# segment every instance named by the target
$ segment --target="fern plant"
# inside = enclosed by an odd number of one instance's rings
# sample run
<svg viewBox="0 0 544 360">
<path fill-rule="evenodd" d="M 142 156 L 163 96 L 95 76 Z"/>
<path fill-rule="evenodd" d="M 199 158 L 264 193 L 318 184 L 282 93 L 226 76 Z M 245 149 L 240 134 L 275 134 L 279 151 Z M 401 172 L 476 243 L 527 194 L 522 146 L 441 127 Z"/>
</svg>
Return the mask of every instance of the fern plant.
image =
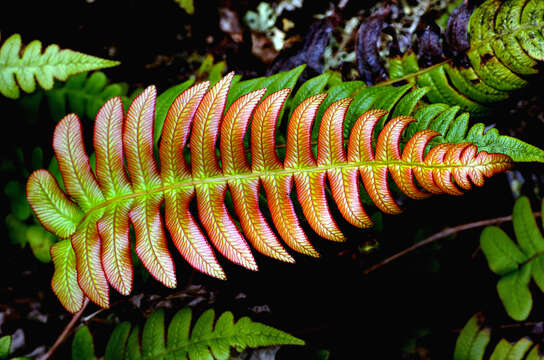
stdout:
<svg viewBox="0 0 544 360">
<path fill-rule="evenodd" d="M 31 42 L 22 50 L 22 43 L 20 34 L 14 34 L 5 41 L 0 48 L 0 93 L 8 98 L 17 99 L 20 95 L 19 88 L 28 93 L 34 92 L 36 88 L 36 80 L 42 88 L 48 90 L 53 88 L 55 78 L 64 81 L 71 76 L 83 72 L 116 66 L 119 62 L 100 58 L 67 49 L 61 50 L 57 44 L 47 46 L 42 55 L 42 44 L 37 39 Z"/>
<path fill-rule="evenodd" d="M 322 94 L 309 96 L 295 107 L 288 123 L 283 163 L 276 153 L 276 124 L 289 93 L 289 88 L 274 92 L 262 99 L 270 90 L 262 89 L 249 92 L 237 99 L 227 109 L 232 72 L 208 90 L 207 82 L 195 85 L 178 96 L 168 111 L 162 132 L 159 150 L 160 170 L 153 156 L 153 126 L 156 93 L 154 87 L 147 88 L 131 104 L 125 117 L 120 99 L 114 97 L 102 107 L 96 118 L 94 139 L 97 170 L 92 170 L 84 149 L 80 122 L 75 114 L 67 115 L 56 127 L 53 144 L 68 197 L 47 170 L 38 170 L 31 175 L 27 184 L 27 197 L 36 215 L 44 227 L 64 240 L 54 245 L 51 252 L 56 269 L 51 286 L 63 304 L 71 313 L 80 309 L 85 295 L 100 306 L 107 307 L 109 303 L 109 283 L 123 295 L 131 292 L 133 274 L 130 255 L 129 224 L 133 225 L 136 236 L 136 253 L 146 268 L 157 280 L 170 287 L 176 286 L 174 265 L 167 249 L 160 206 L 165 202 L 165 222 L 174 243 L 184 257 L 192 266 L 209 275 L 221 278 L 225 276 L 206 237 L 189 209 L 189 202 L 196 197 L 199 218 L 209 238 L 219 252 L 228 259 L 249 269 L 256 270 L 257 266 L 246 240 L 264 255 L 290 262 L 295 261 L 281 244 L 259 207 L 259 187 L 264 187 L 272 221 L 281 238 L 291 249 L 307 255 L 319 256 L 300 225 L 290 197 L 293 181 L 305 217 L 314 231 L 320 236 L 333 241 L 344 241 L 344 236 L 329 212 L 325 192 L 325 179 L 329 181 L 332 195 L 342 215 L 356 227 L 370 227 L 372 222 L 360 203 L 359 175 L 371 201 L 385 213 L 398 214 L 401 210 L 390 195 L 387 176 L 390 172 L 399 189 L 411 198 L 420 199 L 434 193 L 462 194 L 459 188 L 469 189 L 472 183 L 481 186 L 485 178 L 510 168 L 513 161 L 544 160 L 543 152 L 516 139 L 503 136 L 474 133 L 473 138 L 488 140 L 488 148 L 501 147 L 503 152 L 491 153 L 465 141 L 455 145 L 433 130 L 416 131 L 400 150 L 402 132 L 415 118 L 399 115 L 384 124 L 386 111 L 374 110 L 350 116 L 350 98 L 345 98 L 327 105 L 321 118 L 315 159 L 311 145 L 312 123 L 327 95 Z M 231 193 L 241 232 L 225 206 L 226 190 Z M 343 123 L 351 117 L 358 117 L 351 129 L 346 153 L 344 146 Z M 246 154 L 244 138 L 251 118 L 250 154 Z M 393 113 L 411 109 L 405 100 Z M 439 143 L 426 152 L 427 144 L 434 137 Z M 392 97 L 385 94 L 377 100 L 391 103 Z M 219 135 L 220 162 L 216 155 L 216 142 Z M 373 134 L 376 126 L 382 127 L 378 134 Z M 190 156 L 190 168 L 183 157 Z M 238 86 L 249 87 L 239 81 Z M 241 93 L 237 88 L 230 92 Z"/>
<path fill-rule="evenodd" d="M 481 247 L 487 259 L 490 269 L 500 277 L 497 286 L 499 296 L 509 316 L 518 321 L 525 320 L 530 314 L 533 304 L 529 283 L 533 279 L 540 290 L 544 292 L 544 238 L 541 233 L 533 215 L 529 201 L 527 197 L 519 197 L 514 206 L 512 220 L 517 244 L 500 228 L 496 226 L 490 226 L 485 228 L 481 235 Z"/>
<path fill-rule="evenodd" d="M 124 105 L 128 105 L 131 99 L 127 95 L 129 86 L 125 83 L 110 83 L 106 75 L 102 71 L 97 71 L 92 73 L 83 73 L 71 77 L 64 83 L 56 83 L 53 89 L 44 92 L 52 118 L 56 121 L 60 119 L 67 113 L 72 112 L 79 115 L 93 120 L 101 106 L 109 99 L 116 96 L 121 97 Z"/>
<path fill-rule="evenodd" d="M 481 313 L 477 313 L 467 323 L 462 330 L 457 339 L 453 359 L 456 360 L 481 360 L 485 359 L 496 360 L 535 360 L 544 359 L 544 355 L 541 352 L 540 344 L 536 343 L 528 337 L 524 337 L 519 339 L 513 343 L 503 338 L 498 341 L 488 352 L 492 352 L 489 357 L 485 356 L 491 340 L 491 328 L 483 326 L 484 319 Z"/>
<path fill-rule="evenodd" d="M 31 154 L 26 156 L 21 149 L 17 150 L 15 159 L 8 162 L 11 166 L 19 171 L 5 186 L 3 191 L 9 201 L 10 212 L 4 219 L 8 237 L 12 244 L 17 244 L 23 248 L 28 244 L 37 260 L 44 262 L 51 262 L 49 249 L 58 239 L 51 233 L 47 231 L 42 227 L 34 216 L 26 198 L 25 181 L 33 170 L 42 168 L 47 165 L 43 160 L 43 150 L 39 147 L 35 147 Z M 48 169 L 55 176 L 60 178 L 60 173 L 56 165 L 54 158 L 49 164 Z M 25 159 L 27 164 L 31 164 L 28 169 L 25 165 Z M 4 177 L 8 177 L 6 173 L 3 173 Z"/>
<path fill-rule="evenodd" d="M 235 321 L 232 313 L 228 311 L 224 312 L 215 321 L 215 313 L 213 309 L 207 310 L 192 324 L 192 309 L 186 307 L 177 312 L 172 318 L 165 334 L 165 314 L 163 309 L 157 310 L 150 315 L 146 322 L 140 336 L 140 330 L 139 326 L 132 327 L 129 322 L 123 322 L 117 326 L 110 337 L 106 347 L 104 356 L 104 360 L 141 359 L 189 359 L 193 360 L 208 359 L 226 360 L 230 358 L 231 348 L 235 348 L 239 353 L 247 348 L 253 348 L 276 345 L 304 345 L 304 341 L 272 327 L 253 321 L 247 317 L 243 317 Z M 72 359 L 96 359 L 92 336 L 88 328 L 84 325 L 76 332 L 72 344 Z"/>
<path fill-rule="evenodd" d="M 7 335 L 5 336 L 0 337 L 0 359 L 5 359 L 9 356 L 11 345 L 11 336 Z"/>
<path fill-rule="evenodd" d="M 544 3 L 539 0 L 508 0 L 504 1 L 488 0 L 476 8 L 470 17 L 468 31 L 470 47 L 465 53 L 471 66 L 456 65 L 452 59 L 424 68 L 419 67 L 416 55 L 411 51 L 395 58 L 389 59 L 389 75 L 392 80 L 387 83 L 405 80 L 419 86 L 427 86 L 432 89 L 426 94 L 431 103 L 443 103 L 460 106 L 471 114 L 479 116 L 487 114 L 490 110 L 489 105 L 508 98 L 510 93 L 527 85 L 529 76 L 536 74 L 544 57 L 544 38 L 542 31 L 544 24 Z"/>
</svg>

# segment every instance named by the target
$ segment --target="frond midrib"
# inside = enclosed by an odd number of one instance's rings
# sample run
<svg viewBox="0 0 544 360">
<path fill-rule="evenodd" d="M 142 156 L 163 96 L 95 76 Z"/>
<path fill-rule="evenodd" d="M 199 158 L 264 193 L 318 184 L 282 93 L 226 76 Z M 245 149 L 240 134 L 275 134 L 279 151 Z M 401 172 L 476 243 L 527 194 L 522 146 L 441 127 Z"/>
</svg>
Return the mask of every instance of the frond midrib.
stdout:
<svg viewBox="0 0 544 360">
<path fill-rule="evenodd" d="M 544 30 L 544 23 L 532 23 L 523 25 L 511 31 L 503 32 L 488 38 L 471 43 L 470 48 L 466 50 L 467 54 L 495 41 L 500 40 L 505 37 L 510 36 L 514 36 L 524 31 L 534 30 L 537 31 Z M 436 68 L 452 63 L 454 59 L 450 58 L 419 70 L 394 79 L 391 79 L 374 84 L 375 87 L 392 85 L 404 81 L 415 78 L 421 75 L 429 72 Z"/>
<path fill-rule="evenodd" d="M 259 336 L 268 338 L 266 339 L 275 338 L 282 339 L 286 336 L 272 334 L 261 332 L 253 332 L 250 334 L 232 334 L 232 335 L 220 333 L 215 331 L 207 336 L 202 337 L 194 340 L 192 339 L 189 340 L 184 344 L 173 347 L 166 347 L 165 350 L 159 353 L 148 356 L 143 355 L 142 359 L 149 360 L 156 359 L 168 354 L 184 350 L 187 354 L 191 347 L 195 347 L 201 345 L 207 346 L 211 346 L 210 342 L 211 343 L 218 341 L 232 340 L 236 340 L 236 338 L 249 336 L 253 337 L 257 337 Z M 229 344 L 229 348 L 239 344 Z M 269 343 L 274 344 L 271 340 Z"/>
<path fill-rule="evenodd" d="M 327 171 L 336 169 L 345 170 L 357 169 L 367 167 L 381 168 L 385 167 L 389 168 L 395 166 L 403 168 L 422 169 L 431 169 L 477 168 L 487 165 L 475 164 L 471 165 L 455 164 L 432 164 L 408 162 L 400 160 L 375 160 L 371 161 L 363 161 L 355 163 L 346 162 L 327 165 L 317 165 L 309 167 L 273 169 L 268 170 L 199 178 L 189 178 L 181 180 L 177 182 L 152 188 L 148 188 L 144 191 L 138 191 L 111 198 L 88 209 L 80 220 L 80 224 L 93 213 L 101 210 L 118 203 L 132 199 L 151 196 L 162 192 L 173 191 L 185 188 L 192 188 L 204 185 L 224 184 L 230 181 L 241 181 L 264 177 L 276 177 L 288 175 L 293 175 L 297 173 L 323 173 Z"/>
</svg>

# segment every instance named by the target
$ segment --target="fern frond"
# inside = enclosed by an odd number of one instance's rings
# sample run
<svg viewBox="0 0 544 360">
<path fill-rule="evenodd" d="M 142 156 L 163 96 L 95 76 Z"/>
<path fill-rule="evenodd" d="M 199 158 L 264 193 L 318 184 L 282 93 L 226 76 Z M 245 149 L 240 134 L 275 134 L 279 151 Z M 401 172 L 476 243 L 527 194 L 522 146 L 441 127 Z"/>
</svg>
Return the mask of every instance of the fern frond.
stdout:
<svg viewBox="0 0 544 360">
<path fill-rule="evenodd" d="M 78 311 L 83 306 L 84 300 L 84 295 L 77 282 L 76 262 L 75 255 L 69 240 L 65 239 L 58 242 L 51 246 L 50 253 L 55 269 L 51 284 L 52 289 L 63 305 L 69 312 L 74 313 Z"/>
<path fill-rule="evenodd" d="M 53 89 L 44 92 L 48 102 L 49 109 L 53 119 L 56 121 L 60 119 L 67 113 L 72 112 L 77 114 L 81 117 L 86 117 L 90 119 L 94 119 L 98 111 L 103 104 L 112 97 L 119 96 L 123 100 L 123 104 L 128 105 L 130 102 L 127 94 L 129 86 L 125 83 L 111 83 L 103 72 L 97 71 L 90 74 L 84 73 L 72 76 L 64 83 L 57 83 Z"/>
<path fill-rule="evenodd" d="M 527 197 L 519 197 L 514 206 L 512 218 L 517 244 L 501 229 L 495 226 L 486 227 L 481 235 L 481 247 L 492 271 L 501 277 L 497 284 L 497 291 L 509 316 L 518 321 L 525 320 L 529 315 L 533 305 L 533 301 L 529 285 L 532 278 L 540 290 L 544 292 L 544 238 L 536 222 Z"/>
<path fill-rule="evenodd" d="M 421 108 L 415 111 L 413 115 L 417 122 L 411 123 L 403 135 L 403 143 L 411 137 L 418 131 L 428 129 L 436 131 L 441 134 L 430 141 L 432 147 L 444 142 L 459 144 L 458 143 L 468 142 L 477 146 L 479 150 L 484 150 L 491 153 L 499 153 L 506 154 L 512 158 L 515 162 L 540 162 L 543 160 L 542 155 L 542 150 L 536 147 L 509 136 L 501 135 L 496 128 L 491 128 L 487 129 L 483 123 L 477 123 L 469 126 L 469 117 L 468 113 L 460 112 L 461 106 L 450 106 L 443 104 L 432 104 Z"/>
<path fill-rule="evenodd" d="M 284 332 L 269 326 L 253 321 L 247 317 L 242 317 L 236 322 L 232 313 L 228 311 L 221 314 L 216 321 L 214 309 L 210 309 L 204 312 L 193 322 L 191 309 L 187 307 L 176 312 L 166 330 L 164 309 L 160 309 L 152 313 L 147 320 L 141 333 L 138 326 L 132 327 L 129 322 L 124 322 L 118 325 L 113 332 L 107 344 L 104 357 L 105 360 L 139 359 L 210 359 L 225 360 L 230 358 L 230 349 L 234 348 L 240 352 L 247 348 L 254 348 L 277 345 L 304 345 L 304 341 Z M 76 332 L 72 345 L 72 359 L 96 359 L 92 336 L 88 328 L 84 325 Z"/>
<path fill-rule="evenodd" d="M 511 92 L 527 85 L 528 76 L 538 73 L 538 67 L 544 59 L 544 36 L 542 32 L 544 25 L 544 3 L 539 0 L 508 0 L 504 1 L 488 0 L 475 9 L 469 20 L 468 31 L 470 47 L 466 52 L 470 67 L 453 64 L 452 59 L 421 69 L 414 53 L 410 51 L 401 56 L 389 60 L 389 75 L 392 80 L 386 83 L 404 80 L 414 83 L 421 87 L 427 86 L 432 89 L 426 94 L 431 103 L 444 103 L 458 106 L 476 116 L 486 115 L 489 111 L 489 105 L 508 98 Z"/>
<path fill-rule="evenodd" d="M 284 160 L 276 154 L 276 124 L 290 90 L 279 90 L 265 97 L 266 89 L 253 91 L 235 100 L 225 113 L 225 105 L 233 76 L 232 72 L 208 90 L 208 82 L 194 85 L 176 98 L 166 117 L 159 146 L 160 169 L 153 155 L 153 127 L 156 91 L 154 87 L 147 88 L 132 102 L 125 116 L 119 97 L 110 100 L 98 111 L 95 126 L 96 173 L 92 170 L 84 148 L 80 122 L 76 114 L 67 115 L 56 127 L 53 144 L 67 195 L 46 170 L 38 170 L 31 175 L 27 184 L 27 198 L 42 225 L 61 238 L 70 238 L 75 255 L 78 285 L 92 301 L 104 307 L 109 305 L 109 284 L 124 295 L 130 293 L 132 282 L 129 229 L 131 223 L 136 235 L 135 251 L 142 262 L 155 278 L 167 286 L 176 287 L 174 264 L 168 251 L 160 206 L 165 203 L 164 221 L 174 243 L 182 255 L 192 266 L 209 275 L 221 278 L 225 276 L 208 241 L 226 258 L 249 269 L 256 270 L 257 266 L 246 239 L 262 254 L 281 260 L 294 261 L 280 242 L 268 220 L 260 210 L 258 199 L 260 186 L 264 187 L 273 224 L 285 244 L 296 252 L 318 257 L 300 224 L 290 197 L 293 183 L 305 217 L 314 231 L 320 236 L 333 241 L 341 241 L 345 238 L 330 213 L 325 194 L 326 178 L 330 184 L 332 195 L 342 215 L 355 226 L 370 227 L 372 222 L 360 203 L 359 176 L 373 203 L 383 212 L 396 214 L 401 211 L 390 193 L 387 179 L 389 172 L 397 185 L 407 196 L 417 199 L 440 193 L 459 195 L 473 183 L 481 187 L 485 178 L 512 167 L 512 159 L 504 154 L 480 151 L 471 143 L 441 143 L 426 152 L 427 144 L 440 133 L 430 130 L 419 131 L 409 139 L 403 149 L 399 147 L 402 131 L 416 119 L 408 116 L 397 116 L 386 123 L 375 139 L 374 129 L 388 111 L 381 110 L 368 111 L 359 116 L 351 131 L 346 152 L 342 128 L 351 99 L 342 99 L 334 102 L 324 111 L 319 128 L 316 158 L 313 154 L 311 144 L 312 124 L 326 94 L 312 95 L 296 106 L 288 123 Z M 225 205 L 226 191 L 231 193 L 240 230 Z M 188 206 L 195 196 L 201 229 Z M 244 138 L 249 126 L 251 159 L 247 160 Z M 190 152 L 190 166 L 185 160 L 184 151 Z M 216 157 L 217 137 L 221 158 Z"/>
<path fill-rule="evenodd" d="M 48 90 L 53 88 L 55 78 L 64 81 L 70 76 L 83 72 L 116 66 L 119 62 L 100 58 L 67 49 L 61 50 L 57 44 L 49 45 L 42 54 L 42 43 L 37 40 L 31 41 L 22 51 L 22 42 L 19 34 L 14 34 L 5 41 L 0 49 L 0 93 L 6 97 L 15 99 L 20 96 L 19 88 L 28 93 L 34 92 L 36 88 L 36 79 L 41 88 Z"/>
<path fill-rule="evenodd" d="M 1 337 L 0 338 L 0 359 L 7 359 L 10 353 L 12 340 L 10 335 L 5 335 Z"/>
<path fill-rule="evenodd" d="M 486 351 L 491 341 L 491 329 L 483 325 L 484 319 L 482 313 L 477 313 L 469 320 L 462 330 L 457 339 L 453 359 L 456 360 L 481 360 L 485 359 L 496 360 L 537 360 L 544 359 L 544 355 L 542 355 L 540 345 L 536 343 L 528 337 L 523 337 L 514 342 L 511 342 L 503 338 L 488 351 L 489 357 L 486 356 Z"/>
</svg>

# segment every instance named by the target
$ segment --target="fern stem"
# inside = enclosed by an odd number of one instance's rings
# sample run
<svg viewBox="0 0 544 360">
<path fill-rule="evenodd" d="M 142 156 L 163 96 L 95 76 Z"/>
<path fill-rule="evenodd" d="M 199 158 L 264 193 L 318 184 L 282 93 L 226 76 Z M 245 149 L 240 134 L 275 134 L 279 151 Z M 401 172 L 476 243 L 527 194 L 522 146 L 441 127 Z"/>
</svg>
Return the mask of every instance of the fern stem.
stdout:
<svg viewBox="0 0 544 360">
<path fill-rule="evenodd" d="M 470 229 L 503 223 L 512 221 L 512 215 L 502 217 L 489 219 L 460 225 L 450 228 L 446 228 L 439 232 L 434 234 L 415 244 L 391 256 L 368 268 L 362 272 L 366 275 L 372 272 L 391 262 L 396 259 L 408 254 L 426 245 L 451 235 Z M 541 215 L 541 212 L 533 212 L 533 216 L 537 217 Z"/>
<path fill-rule="evenodd" d="M 440 67 L 449 63 L 453 62 L 453 59 L 449 59 L 445 60 L 415 72 L 393 79 L 386 80 L 375 84 L 372 86 L 386 86 L 393 85 L 406 80 L 406 81 L 413 78 L 417 78 L 419 75 L 427 73 L 436 68 Z"/>
<path fill-rule="evenodd" d="M 38 358 L 38 360 L 46 360 L 50 359 L 59 346 L 67 339 L 78 322 L 87 306 L 89 303 L 89 299 L 85 297 L 84 303 L 81 309 L 75 314 L 73 316 L 69 323 L 66 326 L 55 342 L 52 346 L 48 351 L 48 352 L 41 357 Z"/>
<path fill-rule="evenodd" d="M 509 31 L 498 34 L 483 41 L 474 42 L 471 46 L 465 53 L 466 55 L 471 51 L 475 51 L 483 46 L 492 42 L 503 38 L 507 36 L 514 36 L 521 32 L 533 29 L 536 31 L 541 30 L 544 26 L 538 23 L 533 23 L 529 24 L 526 24 L 519 27 L 512 31 Z M 445 60 L 427 67 L 415 72 L 400 77 L 379 82 L 372 86 L 382 86 L 393 85 L 403 81 L 418 77 L 420 75 L 427 73 L 436 68 L 453 62 L 454 58 L 450 58 Z"/>
<path fill-rule="evenodd" d="M 80 224 L 84 222 L 91 214 L 109 206 L 114 203 L 118 203 L 126 200 L 144 197 L 165 192 L 169 190 L 174 190 L 186 187 L 193 187 L 199 185 L 219 183 L 224 183 L 235 180 L 247 180 L 265 177 L 274 177 L 282 175 L 293 175 L 297 173 L 311 173 L 315 172 L 320 173 L 334 169 L 357 169 L 363 167 L 382 167 L 389 168 L 393 166 L 397 166 L 404 168 L 438 169 L 445 168 L 472 167 L 476 168 L 483 165 L 433 164 L 429 164 L 417 162 L 409 163 L 403 161 L 391 160 L 382 161 L 375 160 L 371 161 L 362 161 L 355 163 L 339 163 L 328 166 L 316 166 L 304 168 L 283 168 L 275 170 L 270 170 L 232 175 L 223 175 L 198 179 L 191 178 L 175 184 L 165 185 L 116 197 L 103 202 L 89 209 L 81 219 Z"/>
</svg>

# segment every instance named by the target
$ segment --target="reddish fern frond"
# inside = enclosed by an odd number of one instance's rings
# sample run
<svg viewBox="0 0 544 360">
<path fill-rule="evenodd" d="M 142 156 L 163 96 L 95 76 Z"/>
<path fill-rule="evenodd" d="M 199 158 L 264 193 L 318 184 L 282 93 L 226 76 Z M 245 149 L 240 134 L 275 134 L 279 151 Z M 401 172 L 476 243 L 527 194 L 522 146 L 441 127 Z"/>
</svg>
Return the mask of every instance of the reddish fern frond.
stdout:
<svg viewBox="0 0 544 360">
<path fill-rule="evenodd" d="M 276 152 L 276 123 L 290 89 L 283 89 L 263 98 L 265 89 L 255 91 L 238 98 L 225 113 L 225 105 L 233 74 L 229 74 L 209 90 L 207 82 L 195 85 L 178 96 L 167 114 L 159 146 L 160 168 L 153 156 L 153 127 L 156 90 L 151 86 L 135 99 L 124 116 L 120 98 L 111 99 L 98 112 L 95 127 L 96 172 L 92 170 L 84 148 L 79 119 L 73 114 L 62 119 L 55 132 L 53 144 L 66 191 L 62 191 L 53 177 L 44 169 L 32 174 L 27 184 L 28 199 L 35 213 L 45 228 L 63 238 L 70 238 L 74 252 L 79 288 L 94 302 L 103 307 L 109 306 L 109 284 L 122 294 L 131 293 L 133 275 L 130 254 L 129 224 L 135 231 L 137 256 L 157 280 L 170 287 L 177 286 L 174 265 L 167 246 L 164 224 L 180 254 L 195 268 L 214 277 L 224 279 L 225 275 L 210 244 L 229 260 L 254 271 L 258 267 L 247 241 L 263 255 L 289 262 L 295 261 L 282 244 L 297 252 L 313 256 L 319 256 L 301 226 L 290 196 L 293 184 L 304 215 L 312 229 L 322 238 L 342 242 L 345 238 L 330 212 L 325 190 L 328 182 L 333 199 L 343 217 L 354 225 L 365 229 L 373 224 L 360 203 L 359 178 L 377 208 L 387 213 L 395 214 L 401 211 L 391 195 L 387 181 L 390 174 L 400 190 L 410 197 L 420 199 L 436 193 L 460 194 L 473 184 L 481 186 L 485 178 L 510 168 L 513 161 L 506 155 L 481 152 L 472 144 L 441 144 L 425 152 L 430 140 L 439 134 L 428 129 L 418 132 L 400 149 L 400 137 L 407 125 L 416 119 L 405 116 L 396 117 L 385 124 L 373 146 L 374 128 L 387 111 L 373 110 L 362 114 L 355 123 L 346 150 L 342 133 L 344 120 L 351 99 L 338 100 L 325 110 L 320 124 L 316 158 L 311 149 L 311 131 L 316 114 L 326 95 L 315 95 L 302 102 L 292 113 L 288 126 L 285 159 L 280 159 Z M 69 311 L 77 311 L 79 298 L 64 293 L 57 279 L 54 289 Z M 271 221 L 263 214 L 259 205 L 259 193 L 261 185 L 266 195 Z M 224 202 L 227 191 L 231 194 L 237 223 Z M 250 130 L 251 159 L 247 159 L 243 139 Z M 198 214 L 193 214 L 188 204 L 195 198 Z M 165 203 L 164 222 L 159 208 Z M 190 164 L 186 162 L 184 154 L 190 151 Z"/>
</svg>

